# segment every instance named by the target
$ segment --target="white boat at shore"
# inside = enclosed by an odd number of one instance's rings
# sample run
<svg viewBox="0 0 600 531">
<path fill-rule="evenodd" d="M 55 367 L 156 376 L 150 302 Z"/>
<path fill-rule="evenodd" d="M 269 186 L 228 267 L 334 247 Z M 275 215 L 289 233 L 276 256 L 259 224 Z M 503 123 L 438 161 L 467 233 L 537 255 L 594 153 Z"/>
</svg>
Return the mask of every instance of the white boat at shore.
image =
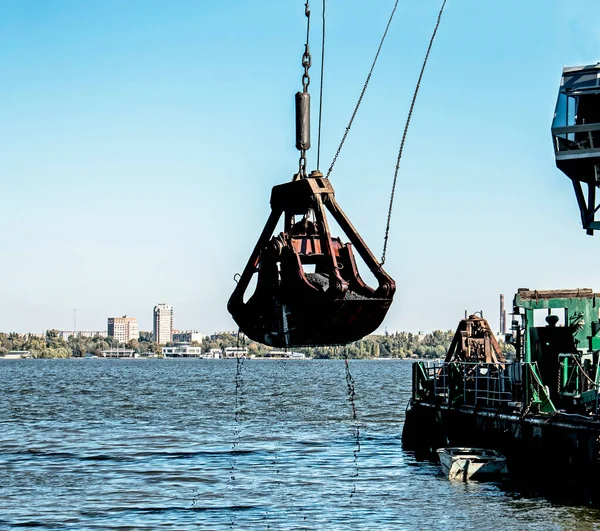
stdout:
<svg viewBox="0 0 600 531">
<path fill-rule="evenodd" d="M 444 474 L 452 481 L 484 480 L 495 479 L 507 474 L 506 458 L 501 454 L 494 450 L 479 448 L 452 447 L 438 449 L 437 451 Z"/>
</svg>

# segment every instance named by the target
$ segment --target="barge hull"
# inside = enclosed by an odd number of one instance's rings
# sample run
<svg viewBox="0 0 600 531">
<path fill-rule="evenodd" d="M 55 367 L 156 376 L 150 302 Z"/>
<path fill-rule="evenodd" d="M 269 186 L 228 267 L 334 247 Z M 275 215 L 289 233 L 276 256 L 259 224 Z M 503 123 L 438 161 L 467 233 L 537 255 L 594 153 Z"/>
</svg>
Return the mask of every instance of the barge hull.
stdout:
<svg viewBox="0 0 600 531">
<path fill-rule="evenodd" d="M 412 402 L 407 410 L 402 439 L 404 449 L 414 451 L 417 458 L 434 460 L 436 449 L 445 446 L 478 446 L 497 450 L 506 456 L 511 480 L 551 489 L 558 487 L 564 492 L 566 485 L 573 487 L 572 493 L 586 496 L 586 500 L 596 505 L 600 503 L 597 484 L 600 470 L 599 453 L 600 423 L 592 421 L 587 421 L 578 415 L 528 416 L 463 406 L 451 407 L 423 402 Z"/>
</svg>

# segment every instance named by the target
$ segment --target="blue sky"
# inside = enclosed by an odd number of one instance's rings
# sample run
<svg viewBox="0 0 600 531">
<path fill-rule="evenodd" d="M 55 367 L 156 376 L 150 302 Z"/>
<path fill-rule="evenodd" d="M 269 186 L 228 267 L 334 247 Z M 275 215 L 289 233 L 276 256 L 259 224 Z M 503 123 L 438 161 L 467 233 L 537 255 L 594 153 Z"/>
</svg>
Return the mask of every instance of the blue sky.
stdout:
<svg viewBox="0 0 600 531">
<path fill-rule="evenodd" d="M 150 329 L 153 304 L 167 301 L 175 306 L 175 327 L 209 332 L 236 327 L 225 309 L 235 273 L 241 271 L 268 216 L 271 186 L 289 180 L 298 167 L 294 145 L 293 96 L 300 87 L 305 20 L 303 0 L 3 0 L 0 4 L 0 174 L 2 178 L 0 289 L 0 331 L 35 331 L 72 328 L 74 307 L 79 329 L 105 329 L 107 317 L 126 314 L 139 318 L 141 329 Z M 424 78 L 400 171 L 386 267 L 398 284 L 397 296 L 384 325 L 390 331 L 452 329 L 465 311 L 481 310 L 497 328 L 499 293 L 510 299 L 517 288 L 600 287 L 596 266 L 600 257 L 600 238 L 584 235 L 570 181 L 554 167 L 550 128 L 562 67 L 600 61 L 600 5 L 597 1 L 511 0 L 492 2 L 449 0 Z M 439 0 L 401 1 L 369 89 L 331 178 L 337 199 L 378 257 L 381 251 L 388 200 L 398 146 L 418 72 L 440 5 Z M 352 111 L 394 1 L 328 0 L 322 155 L 322 169 L 327 169 Z M 313 1 L 311 93 L 317 100 L 320 3 Z M 315 134 L 308 167 L 316 166 Z"/>
</svg>

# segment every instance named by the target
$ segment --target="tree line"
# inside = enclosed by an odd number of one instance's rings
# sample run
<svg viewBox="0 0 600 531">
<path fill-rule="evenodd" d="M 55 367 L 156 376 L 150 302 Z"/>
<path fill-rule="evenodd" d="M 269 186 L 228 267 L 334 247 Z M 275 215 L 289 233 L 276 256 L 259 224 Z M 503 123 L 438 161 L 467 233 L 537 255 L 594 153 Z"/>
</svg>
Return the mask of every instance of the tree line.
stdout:
<svg viewBox="0 0 600 531">
<path fill-rule="evenodd" d="M 0 333 L 0 356 L 10 351 L 30 351 L 33 358 L 58 358 L 83 357 L 87 354 L 100 356 L 102 351 L 117 347 L 131 349 L 138 353 L 149 352 L 160 352 L 160 347 L 153 341 L 152 334 L 148 332 L 140 332 L 139 340 L 132 340 L 123 345 L 111 337 L 103 337 L 99 335 L 92 337 L 79 337 L 71 336 L 65 341 L 58 330 L 47 330 L 43 336 Z"/>
<path fill-rule="evenodd" d="M 380 335 L 370 335 L 360 340 L 344 346 L 328 346 L 304 348 L 294 348 L 293 351 L 303 353 L 310 357 L 317 359 L 342 359 L 346 357 L 353 359 L 370 358 L 439 358 L 444 357 L 450 345 L 454 332 L 450 330 L 446 331 L 437 330 L 427 334 L 415 334 L 408 332 L 402 332 Z M 244 347 L 248 349 L 248 355 L 257 357 L 266 356 L 273 349 L 232 333 L 222 333 L 203 341 L 203 345 L 207 350 L 211 348 Z"/>
<path fill-rule="evenodd" d="M 452 330 L 437 330 L 427 334 L 415 334 L 408 332 L 401 332 L 379 335 L 370 335 L 356 342 L 343 346 L 329 346 L 292 349 L 317 359 L 341 359 L 346 357 L 352 359 L 381 358 L 444 358 L 454 335 Z M 121 345 L 115 338 L 96 336 L 91 338 L 70 336 L 67 340 L 62 339 L 58 330 L 47 330 L 43 337 L 28 335 L 24 336 L 14 333 L 0 333 L 0 356 L 10 351 L 29 351 L 34 358 L 57 358 L 82 357 L 87 354 L 100 355 L 102 351 L 117 347 L 130 349 L 137 353 L 151 352 L 161 355 L 161 346 L 153 342 L 152 332 L 140 332 L 140 338 Z M 249 357 L 266 357 L 274 349 L 247 339 L 242 334 L 230 333 L 220 333 L 207 338 L 201 343 L 202 351 L 206 353 L 211 349 L 223 349 L 229 347 L 247 348 Z M 507 354 L 511 346 L 501 343 L 503 350 Z"/>
</svg>

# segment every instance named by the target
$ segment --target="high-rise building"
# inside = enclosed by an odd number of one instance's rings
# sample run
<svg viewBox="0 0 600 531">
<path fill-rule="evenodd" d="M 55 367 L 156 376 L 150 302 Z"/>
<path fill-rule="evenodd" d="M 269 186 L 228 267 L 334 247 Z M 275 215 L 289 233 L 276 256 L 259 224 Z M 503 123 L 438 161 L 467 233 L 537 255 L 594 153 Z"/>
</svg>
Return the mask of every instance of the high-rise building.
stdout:
<svg viewBox="0 0 600 531">
<path fill-rule="evenodd" d="M 154 306 L 153 321 L 153 330 L 154 342 L 161 344 L 165 344 L 172 341 L 173 329 L 173 308 L 170 304 L 161 303 Z"/>
<path fill-rule="evenodd" d="M 124 317 L 108 318 L 108 337 L 112 337 L 121 343 L 125 343 L 132 340 L 139 339 L 139 331 L 137 319 L 132 317 L 122 316 Z"/>
</svg>

